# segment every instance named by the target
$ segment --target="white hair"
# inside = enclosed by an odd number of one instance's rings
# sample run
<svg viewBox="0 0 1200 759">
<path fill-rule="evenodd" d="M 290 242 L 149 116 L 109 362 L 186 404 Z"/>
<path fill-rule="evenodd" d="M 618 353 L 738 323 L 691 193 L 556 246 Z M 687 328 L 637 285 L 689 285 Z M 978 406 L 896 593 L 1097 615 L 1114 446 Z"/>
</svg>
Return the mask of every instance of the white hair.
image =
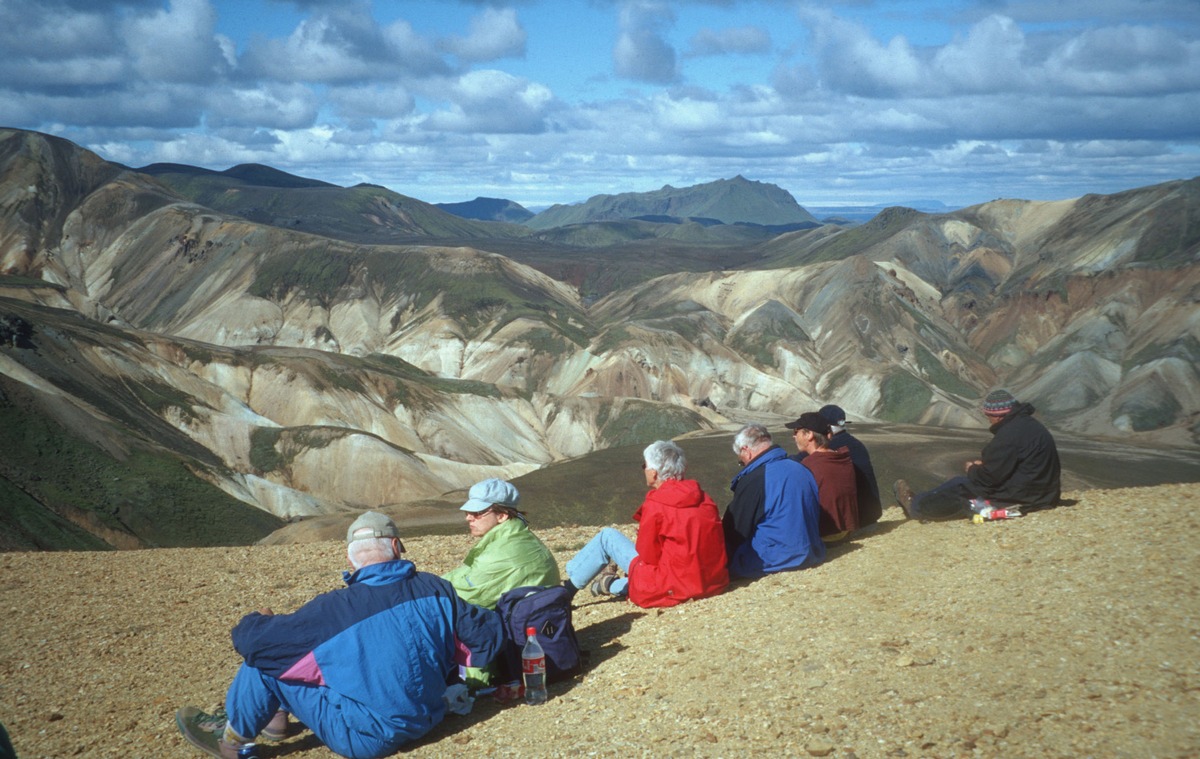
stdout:
<svg viewBox="0 0 1200 759">
<path fill-rule="evenodd" d="M 347 545 L 347 556 L 350 563 L 356 570 L 371 564 L 394 560 L 398 556 L 393 552 L 392 543 L 393 538 L 380 537 L 376 538 L 362 539 L 351 542 Z"/>
<path fill-rule="evenodd" d="M 754 423 L 745 426 L 738 431 L 732 443 L 733 452 L 738 455 L 743 447 L 753 450 L 772 442 L 771 436 L 765 425 Z"/>
<path fill-rule="evenodd" d="M 643 457 L 646 468 L 654 470 L 658 475 L 660 479 L 682 479 L 686 468 L 686 458 L 682 449 L 676 443 L 669 441 L 661 440 L 653 443 L 644 450 Z"/>
</svg>

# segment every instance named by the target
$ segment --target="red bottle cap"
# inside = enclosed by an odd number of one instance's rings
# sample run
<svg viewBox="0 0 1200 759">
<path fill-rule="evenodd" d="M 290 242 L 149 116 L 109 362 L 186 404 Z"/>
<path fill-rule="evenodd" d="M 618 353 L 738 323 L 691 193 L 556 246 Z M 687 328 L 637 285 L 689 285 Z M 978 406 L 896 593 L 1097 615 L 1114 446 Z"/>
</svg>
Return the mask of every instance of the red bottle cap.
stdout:
<svg viewBox="0 0 1200 759">
<path fill-rule="evenodd" d="M 527 637 L 536 635 L 536 628 L 531 626 L 526 628 L 526 633 Z"/>
</svg>

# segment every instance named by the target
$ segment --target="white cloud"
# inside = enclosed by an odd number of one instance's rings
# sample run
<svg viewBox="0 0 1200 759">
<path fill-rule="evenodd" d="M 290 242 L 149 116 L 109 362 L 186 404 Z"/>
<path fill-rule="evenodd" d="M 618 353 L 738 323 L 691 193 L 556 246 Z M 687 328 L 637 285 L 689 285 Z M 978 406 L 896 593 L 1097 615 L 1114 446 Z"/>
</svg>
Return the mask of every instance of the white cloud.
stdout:
<svg viewBox="0 0 1200 759">
<path fill-rule="evenodd" d="M 709 131 L 718 129 L 726 123 L 719 105 L 713 102 L 703 102 L 690 99 L 678 100 L 661 96 L 654 101 L 654 111 L 656 120 L 664 130 L 680 133 Z"/>
<path fill-rule="evenodd" d="M 434 51 L 433 44 L 416 33 L 408 22 L 400 20 L 383 29 L 372 16 L 369 4 L 354 2 L 317 13 L 303 20 L 286 39 L 254 40 L 241 60 L 245 75 L 263 77 L 283 82 L 359 83 L 406 75 L 422 75 L 446 72 L 447 67 Z"/>
<path fill-rule="evenodd" d="M 310 88 L 302 85 L 286 85 L 273 84 L 254 88 L 239 88 L 221 91 L 207 100 L 208 122 L 215 128 L 239 126 L 267 129 L 299 129 L 311 126 L 316 118 L 320 103 Z"/>
<path fill-rule="evenodd" d="M 514 133 L 532 134 L 544 131 L 546 115 L 554 100 L 552 92 L 543 85 L 525 80 L 497 70 L 480 70 L 463 75 L 450 89 L 451 109 L 433 113 L 426 124 L 427 128 L 459 132 L 479 132 L 487 134 Z"/>
<path fill-rule="evenodd" d="M 674 23 L 674 14 L 665 3 L 646 0 L 632 0 L 622 4 L 619 15 L 619 35 L 613 50 L 614 69 L 619 77 L 640 81 L 663 84 L 673 82 L 680 78 L 675 51 L 662 35 L 662 30 Z"/>
<path fill-rule="evenodd" d="M 367 85 L 348 87 L 344 86 L 331 90 L 328 95 L 329 102 L 336 107 L 338 113 L 342 118 L 367 120 L 380 119 L 393 119 L 412 113 L 415 106 L 414 97 L 400 84 L 368 84 Z"/>
<path fill-rule="evenodd" d="M 226 59 L 214 34 L 216 15 L 207 0 L 171 0 L 169 8 L 141 16 L 135 16 L 128 21 L 123 32 L 134 69 L 142 79 L 171 82 L 211 82 L 226 65 Z"/>
<path fill-rule="evenodd" d="M 769 52 L 771 48 L 771 36 L 766 29 L 756 26 L 744 26 L 716 30 L 707 28 L 699 30 L 690 41 L 687 53 L 690 56 L 703 56 L 732 54 L 760 54 Z"/>
<path fill-rule="evenodd" d="M 812 32 L 822 85 L 846 93 L 871 97 L 923 91 L 929 75 L 914 49 L 903 35 L 895 36 L 885 43 L 876 40 L 865 27 L 838 18 L 826 11 L 809 11 L 804 14 L 812 23 Z"/>
<path fill-rule="evenodd" d="M 527 36 L 518 19 L 515 10 L 488 7 L 471 19 L 468 36 L 462 37 L 451 37 L 443 42 L 443 47 L 462 60 L 480 62 L 524 55 Z"/>
<path fill-rule="evenodd" d="M 1081 93 L 1119 95 L 1141 95 L 1173 92 L 1200 87 L 1200 41 L 1183 38 L 1172 30 L 1135 26 L 1121 26 L 1087 31 L 1069 40 L 1051 54 L 1045 64 L 1047 79 L 1060 85 L 1064 89 Z"/>
<path fill-rule="evenodd" d="M 1021 30 L 1012 19 L 1000 16 L 990 16 L 972 27 L 964 39 L 956 39 L 935 53 L 929 75 L 943 81 L 947 90 L 966 92 L 983 92 L 1010 91 L 1028 86 L 1029 78 L 1024 70 L 1025 37 Z"/>
<path fill-rule="evenodd" d="M 488 195 L 550 201 L 741 175 L 780 184 L 812 203 L 812 194 L 945 197 L 938 184 L 961 196 L 1053 196 L 1082 181 L 1129 183 L 1200 173 L 1200 4 L 1178 0 L 1099 0 L 1095 3 L 1005 2 L 939 4 L 926 0 L 920 19 L 909 5 L 869 15 L 865 5 L 843 3 L 781 16 L 783 4 L 706 1 L 704 9 L 676 0 L 614 0 L 580 4 L 521 3 L 518 13 L 486 0 L 470 1 L 472 17 L 446 4 L 383 4 L 361 0 L 288 0 L 288 11 L 302 19 L 265 38 L 260 29 L 241 35 L 209 6 L 233 13 L 237 0 L 0 0 L 0 123 L 51 131 L 134 165 L 164 160 L 223 167 L 248 160 L 343 184 L 367 179 L 430 200 Z M 522 59 L 477 70 L 480 60 Z M 581 12 L 594 23 L 570 25 Z"/>
</svg>

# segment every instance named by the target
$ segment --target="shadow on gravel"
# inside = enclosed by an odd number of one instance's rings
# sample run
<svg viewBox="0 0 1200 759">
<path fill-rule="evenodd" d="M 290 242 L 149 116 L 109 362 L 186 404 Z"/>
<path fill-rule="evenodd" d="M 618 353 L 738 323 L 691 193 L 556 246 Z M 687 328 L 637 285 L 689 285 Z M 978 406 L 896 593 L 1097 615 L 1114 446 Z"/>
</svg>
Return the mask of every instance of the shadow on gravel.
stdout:
<svg viewBox="0 0 1200 759">
<path fill-rule="evenodd" d="M 575 630 L 581 647 L 585 652 L 586 660 L 584 672 L 611 658 L 627 647 L 620 642 L 620 637 L 631 630 L 634 620 L 646 616 L 647 611 L 632 610 L 608 619 Z M 627 603 L 624 601 L 604 601 L 610 603 Z"/>
</svg>

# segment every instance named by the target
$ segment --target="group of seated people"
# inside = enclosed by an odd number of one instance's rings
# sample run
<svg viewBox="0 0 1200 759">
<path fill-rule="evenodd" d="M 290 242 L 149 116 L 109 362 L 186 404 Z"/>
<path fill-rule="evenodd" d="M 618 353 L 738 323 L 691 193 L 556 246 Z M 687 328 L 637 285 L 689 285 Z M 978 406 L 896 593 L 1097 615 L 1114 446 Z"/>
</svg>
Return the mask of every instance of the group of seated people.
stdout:
<svg viewBox="0 0 1200 759">
<path fill-rule="evenodd" d="M 502 594 L 515 587 L 563 584 L 568 590 L 623 597 L 640 607 L 662 607 L 719 594 L 731 580 L 815 566 L 825 560 L 826 546 L 877 524 L 883 509 L 867 449 L 845 430 L 845 413 L 835 405 L 788 422 L 798 453 L 789 456 L 762 424 L 748 424 L 737 432 L 731 445 L 741 467 L 731 482 L 732 498 L 723 514 L 695 480 L 687 479 L 685 453 L 674 441 L 658 440 L 643 450 L 643 472 L 648 493 L 632 518 L 638 525 L 636 541 L 613 527 L 605 527 L 567 562 L 565 580 L 551 551 L 530 531 L 514 485 L 496 478 L 474 484 L 462 508 L 471 535 L 478 539 L 459 566 L 441 578 L 419 571 L 407 560 L 395 524 L 385 515 L 367 511 L 349 527 L 346 552 L 354 572 L 345 572 L 346 588 L 323 594 L 288 616 L 264 608 L 245 616 L 232 631 L 234 647 L 244 660 L 228 691 L 224 713 L 211 715 L 189 706 L 176 713 L 177 724 L 186 739 L 209 755 L 229 759 L 252 755 L 255 739 L 280 740 L 289 734 L 291 714 L 338 754 L 359 759 L 385 756 L 430 731 L 447 713 L 443 695 L 448 678 L 463 670 L 476 688 L 489 683 L 489 665 L 502 646 L 501 622 L 494 610 Z M 895 487 L 906 516 L 941 519 L 970 513 L 967 500 L 995 495 L 1033 500 L 1040 505 L 1058 498 L 1059 465 L 1052 437 L 1032 416 L 1033 406 L 1018 403 L 1006 390 L 991 393 L 983 405 L 994 437 L 979 459 L 967 463 L 966 474 L 926 493 L 914 494 L 902 480 Z"/>
</svg>

